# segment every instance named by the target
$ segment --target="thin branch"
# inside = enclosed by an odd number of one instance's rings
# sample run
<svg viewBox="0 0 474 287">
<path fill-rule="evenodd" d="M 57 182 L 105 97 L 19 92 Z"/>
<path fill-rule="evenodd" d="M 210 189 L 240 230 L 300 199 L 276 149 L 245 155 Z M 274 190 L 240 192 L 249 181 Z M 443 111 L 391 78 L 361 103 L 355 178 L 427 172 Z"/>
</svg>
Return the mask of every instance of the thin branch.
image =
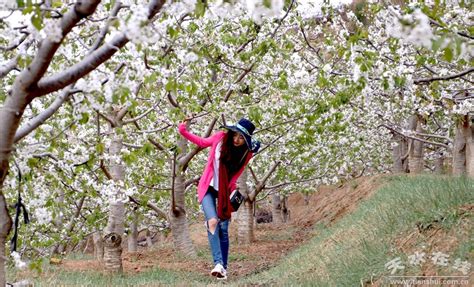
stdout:
<svg viewBox="0 0 474 287">
<path fill-rule="evenodd" d="M 17 69 L 18 59 L 19 59 L 19 55 L 17 55 L 6 63 L 0 66 L 0 79 L 4 77 L 13 70 Z"/>
<path fill-rule="evenodd" d="M 35 117 L 17 131 L 14 138 L 14 142 L 16 143 L 18 142 L 34 130 L 41 125 L 55 113 L 65 101 L 69 99 L 70 95 L 72 95 L 71 91 L 71 87 L 67 87 L 67 88 L 63 90 L 60 94 L 53 102 L 49 107 Z"/>
<path fill-rule="evenodd" d="M 38 158 L 48 157 L 56 161 L 58 161 L 58 159 L 51 153 L 43 153 L 41 154 L 34 154 L 33 157 Z"/>
<path fill-rule="evenodd" d="M 123 142 L 123 145 L 130 148 L 140 149 L 143 148 L 143 145 L 136 145 L 129 143 L 127 143 Z"/>
<path fill-rule="evenodd" d="M 250 201 L 254 201 L 259 192 L 261 192 L 265 186 L 266 182 L 276 169 L 281 163 L 280 161 L 277 161 L 264 176 L 262 180 L 260 181 L 252 192 L 249 196 Z"/>
<path fill-rule="evenodd" d="M 148 201 L 146 204 L 142 201 L 140 201 L 136 199 L 131 196 L 129 196 L 130 201 L 142 206 L 145 206 L 151 209 L 160 217 L 166 220 L 169 220 L 167 213 L 163 211 L 154 204 Z"/>
<path fill-rule="evenodd" d="M 116 122 L 121 122 L 121 121 L 125 116 L 128 112 L 128 110 L 129 106 L 127 105 L 123 107 L 118 111 L 116 116 L 115 119 Z"/>
<path fill-rule="evenodd" d="M 412 136 L 407 135 L 385 124 L 382 124 L 378 126 L 380 127 L 384 127 L 406 138 L 419 141 L 425 143 L 449 149 L 449 146 L 445 144 L 434 142 L 429 141 L 419 138 Z"/>
<path fill-rule="evenodd" d="M 97 110 L 96 109 L 97 114 L 102 118 L 104 119 L 110 123 L 112 127 L 116 127 L 117 125 L 116 120 L 110 117 L 107 117 L 109 116 L 103 114 Z"/>
<path fill-rule="evenodd" d="M 456 74 L 444 76 L 427 78 L 418 79 L 414 80 L 414 83 L 417 84 L 421 84 L 430 83 L 435 81 L 450 80 L 464 76 L 474 71 L 474 66 Z"/>
<path fill-rule="evenodd" d="M 272 146 L 281 138 L 286 134 L 282 134 L 280 135 L 275 139 L 259 151 L 256 156 L 260 155 L 261 154 L 268 148 Z"/>
<path fill-rule="evenodd" d="M 197 184 L 199 182 L 200 178 L 201 177 L 196 177 L 191 179 L 190 179 L 186 181 L 185 182 L 185 188 L 186 188 L 193 184 Z"/>
<path fill-rule="evenodd" d="M 249 67 L 240 74 L 234 83 L 235 84 L 237 84 L 241 82 L 250 72 L 254 66 L 256 62 L 255 60 Z M 224 102 L 227 102 L 234 91 L 232 88 L 229 88 L 226 93 L 224 98 Z"/>
<path fill-rule="evenodd" d="M 255 182 L 258 183 L 259 181 L 255 173 L 251 167 L 250 165 L 248 168 Z"/>
<path fill-rule="evenodd" d="M 21 35 L 23 36 L 19 39 L 16 39 L 17 41 L 6 47 L 0 46 L 0 50 L 3 51 L 10 51 L 15 49 L 21 45 L 26 39 L 29 36 L 27 35 Z"/>
<path fill-rule="evenodd" d="M 96 50 L 101 44 L 105 38 L 106 35 L 109 30 L 111 22 L 115 19 L 119 11 L 122 7 L 122 5 L 121 1 L 116 1 L 111 11 L 107 22 L 103 28 L 101 30 L 99 35 L 94 43 L 91 47 L 91 50 Z"/>
<path fill-rule="evenodd" d="M 109 180 L 113 180 L 113 177 L 112 176 L 105 165 L 103 160 L 101 160 L 100 163 L 100 167 L 102 171 L 103 171 L 105 175 Z"/>
<path fill-rule="evenodd" d="M 288 16 L 294 4 L 295 0 L 292 0 L 288 9 L 285 14 L 279 21 L 278 25 L 275 29 L 271 35 L 271 38 L 275 38 L 277 32 L 279 28 L 280 28 L 284 21 Z"/>
<path fill-rule="evenodd" d="M 157 149 L 160 151 L 165 151 L 166 149 L 162 144 L 155 140 L 150 137 L 148 139 L 156 148 Z"/>
<path fill-rule="evenodd" d="M 433 134 L 428 134 L 415 132 L 415 133 L 417 136 L 430 137 L 436 138 L 443 139 L 449 142 L 451 142 L 453 141 L 449 138 L 445 136 Z"/>
<path fill-rule="evenodd" d="M 465 32 L 459 31 L 451 31 L 463 37 L 465 37 L 472 40 L 474 39 L 474 37 L 470 35 Z M 441 28 L 445 29 L 448 28 L 441 25 L 441 24 L 434 20 L 435 19 L 430 18 L 430 23 Z"/>
<path fill-rule="evenodd" d="M 142 114 L 136 117 L 131 119 L 125 120 L 123 122 L 124 125 L 137 122 L 139 120 L 146 116 L 153 111 L 154 111 L 159 103 L 158 101 L 155 105 L 148 110 L 146 111 Z"/>
</svg>

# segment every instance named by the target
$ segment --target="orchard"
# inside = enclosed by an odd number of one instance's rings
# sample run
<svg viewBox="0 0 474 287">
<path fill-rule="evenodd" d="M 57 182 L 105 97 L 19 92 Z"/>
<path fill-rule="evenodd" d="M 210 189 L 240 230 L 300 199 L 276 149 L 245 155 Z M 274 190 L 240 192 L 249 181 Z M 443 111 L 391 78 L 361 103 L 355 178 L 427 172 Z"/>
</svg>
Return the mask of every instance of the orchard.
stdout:
<svg viewBox="0 0 474 287">
<path fill-rule="evenodd" d="M 258 126 L 254 135 L 263 144 L 237 183 L 247 198 L 238 213 L 238 242 L 253 244 L 255 201 L 272 196 L 280 201 L 293 192 L 313 193 L 320 185 L 339 184 L 361 176 L 389 173 L 433 173 L 474 177 L 474 40 L 474 12 L 469 1 L 371 1 L 268 0 L 100 1 L 48 1 L 1 1 L 0 26 L 0 287 L 6 284 L 6 265 L 23 266 L 27 261 L 32 269 L 40 258 L 76 251 L 93 237 L 94 255 L 111 272 L 121 272 L 121 242 L 127 242 L 128 251 L 136 251 L 138 232 L 144 229 L 171 234 L 176 252 L 196 257 L 196 251 L 189 237 L 188 225 L 199 213 L 196 188 L 207 154 L 179 135 L 177 126 L 187 115 L 192 117 L 187 128 L 195 134 L 205 137 L 243 117 L 251 119 Z"/>
</svg>

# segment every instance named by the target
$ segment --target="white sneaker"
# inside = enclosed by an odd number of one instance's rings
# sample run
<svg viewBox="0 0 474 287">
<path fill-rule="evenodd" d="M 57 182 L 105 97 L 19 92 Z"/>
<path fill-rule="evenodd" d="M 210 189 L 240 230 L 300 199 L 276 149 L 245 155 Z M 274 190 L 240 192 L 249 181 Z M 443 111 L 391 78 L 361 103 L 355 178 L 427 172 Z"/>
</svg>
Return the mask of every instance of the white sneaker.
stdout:
<svg viewBox="0 0 474 287">
<path fill-rule="evenodd" d="M 220 264 L 216 264 L 214 268 L 211 272 L 211 275 L 217 277 L 217 279 L 227 279 L 226 271 L 222 265 Z"/>
</svg>

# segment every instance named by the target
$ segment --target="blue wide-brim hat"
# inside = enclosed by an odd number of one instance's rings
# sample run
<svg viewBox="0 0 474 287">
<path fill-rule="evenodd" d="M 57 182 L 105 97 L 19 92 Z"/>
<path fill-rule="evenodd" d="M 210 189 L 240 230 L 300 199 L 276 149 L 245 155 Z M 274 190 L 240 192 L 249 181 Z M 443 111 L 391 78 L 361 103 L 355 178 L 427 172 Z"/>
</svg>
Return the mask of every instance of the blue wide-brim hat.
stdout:
<svg viewBox="0 0 474 287">
<path fill-rule="evenodd" d="M 239 120 L 237 124 L 229 126 L 225 125 L 221 127 L 237 132 L 243 135 L 245 139 L 248 149 L 253 153 L 257 153 L 259 149 L 261 144 L 258 140 L 252 138 L 253 133 L 255 129 L 255 126 L 250 120 L 243 118 Z"/>
</svg>

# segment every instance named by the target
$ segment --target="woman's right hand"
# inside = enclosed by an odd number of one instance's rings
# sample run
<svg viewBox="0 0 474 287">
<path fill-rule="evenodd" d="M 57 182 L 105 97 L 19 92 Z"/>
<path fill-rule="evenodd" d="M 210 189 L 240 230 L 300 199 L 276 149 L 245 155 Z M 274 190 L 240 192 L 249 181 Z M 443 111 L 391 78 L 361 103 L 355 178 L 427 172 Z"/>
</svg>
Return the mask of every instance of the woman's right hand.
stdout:
<svg viewBox="0 0 474 287">
<path fill-rule="evenodd" d="M 187 115 L 189 116 L 186 116 L 182 122 L 184 124 L 188 124 L 186 123 L 190 122 L 193 118 L 192 114 L 191 116 Z"/>
</svg>

